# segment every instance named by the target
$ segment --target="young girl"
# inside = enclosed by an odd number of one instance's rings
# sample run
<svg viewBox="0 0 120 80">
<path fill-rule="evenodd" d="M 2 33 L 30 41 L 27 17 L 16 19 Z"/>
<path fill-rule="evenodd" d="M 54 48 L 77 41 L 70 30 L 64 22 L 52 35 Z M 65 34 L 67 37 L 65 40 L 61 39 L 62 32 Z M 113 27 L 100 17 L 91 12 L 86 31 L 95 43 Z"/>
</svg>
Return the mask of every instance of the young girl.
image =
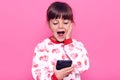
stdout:
<svg viewBox="0 0 120 80">
<path fill-rule="evenodd" d="M 47 12 L 47 19 L 49 27 L 53 34 L 52 35 L 52 36 L 46 39 L 37 45 L 34 52 L 33 62 L 32 69 L 32 73 L 34 80 L 81 80 L 80 77 L 80 73 L 86 70 L 88 70 L 89 66 L 89 61 L 87 56 L 87 52 L 82 43 L 76 40 L 71 38 L 72 27 L 73 21 L 74 23 L 72 10 L 71 8 L 67 3 L 63 2 L 54 2 L 48 7 Z M 63 68 L 59 70 L 56 69 L 56 66 L 57 60 L 72 60 L 72 65 L 69 67 Z"/>
</svg>

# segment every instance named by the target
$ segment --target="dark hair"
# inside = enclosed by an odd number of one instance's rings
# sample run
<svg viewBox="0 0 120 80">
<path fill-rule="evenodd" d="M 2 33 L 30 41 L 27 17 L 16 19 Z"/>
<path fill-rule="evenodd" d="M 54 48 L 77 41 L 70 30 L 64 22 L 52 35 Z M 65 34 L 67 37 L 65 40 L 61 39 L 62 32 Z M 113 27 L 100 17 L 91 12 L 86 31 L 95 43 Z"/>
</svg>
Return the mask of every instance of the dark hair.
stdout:
<svg viewBox="0 0 120 80">
<path fill-rule="evenodd" d="M 68 19 L 72 21 L 73 22 L 74 22 L 73 17 L 72 9 L 71 8 L 67 3 L 63 2 L 55 2 L 53 3 L 48 7 L 47 12 L 47 21 L 50 21 L 50 19 L 55 19 L 53 18 L 58 19 L 56 18 Z"/>
</svg>

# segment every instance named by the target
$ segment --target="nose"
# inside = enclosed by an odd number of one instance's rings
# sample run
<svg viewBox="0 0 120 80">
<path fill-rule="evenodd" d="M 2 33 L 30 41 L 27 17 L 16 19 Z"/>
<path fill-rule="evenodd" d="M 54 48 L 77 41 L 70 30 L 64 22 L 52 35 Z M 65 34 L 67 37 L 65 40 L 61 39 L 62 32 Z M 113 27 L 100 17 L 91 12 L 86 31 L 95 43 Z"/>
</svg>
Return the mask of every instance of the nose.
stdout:
<svg viewBox="0 0 120 80">
<path fill-rule="evenodd" d="M 61 22 L 59 25 L 60 30 L 61 29 L 63 28 L 63 24 Z"/>
</svg>

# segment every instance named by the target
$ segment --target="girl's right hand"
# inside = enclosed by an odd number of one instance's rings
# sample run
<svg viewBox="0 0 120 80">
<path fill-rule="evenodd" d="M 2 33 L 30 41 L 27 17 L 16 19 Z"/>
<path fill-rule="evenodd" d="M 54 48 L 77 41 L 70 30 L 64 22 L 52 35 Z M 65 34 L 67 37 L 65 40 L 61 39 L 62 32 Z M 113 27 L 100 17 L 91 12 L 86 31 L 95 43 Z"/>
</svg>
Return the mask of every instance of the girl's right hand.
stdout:
<svg viewBox="0 0 120 80">
<path fill-rule="evenodd" d="M 72 73 L 73 69 L 74 71 L 74 66 L 73 65 L 70 67 L 64 68 L 60 70 L 57 70 L 55 65 L 54 67 L 53 70 L 54 68 L 54 73 L 58 79 L 58 80 L 62 80 L 63 78 L 67 76 L 71 73 Z"/>
</svg>

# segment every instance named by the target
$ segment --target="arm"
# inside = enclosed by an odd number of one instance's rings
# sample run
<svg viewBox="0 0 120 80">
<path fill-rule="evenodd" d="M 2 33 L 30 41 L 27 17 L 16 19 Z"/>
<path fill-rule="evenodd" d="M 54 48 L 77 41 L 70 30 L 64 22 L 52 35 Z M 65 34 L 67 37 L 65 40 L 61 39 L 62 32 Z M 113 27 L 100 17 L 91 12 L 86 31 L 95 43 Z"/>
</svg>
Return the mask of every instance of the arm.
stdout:
<svg viewBox="0 0 120 80">
<path fill-rule="evenodd" d="M 34 80 L 50 80 L 53 73 L 53 72 L 48 65 L 48 62 L 47 64 L 49 57 L 48 59 L 49 56 L 45 54 L 47 53 L 45 49 L 44 50 L 44 46 L 43 48 L 41 43 L 40 45 L 38 45 L 35 49 L 33 58 L 32 69 L 32 73 Z"/>
<path fill-rule="evenodd" d="M 87 56 L 87 52 L 86 49 L 85 49 L 83 44 L 82 43 L 75 40 L 74 40 L 70 43 L 65 45 L 64 48 L 64 49 L 71 60 L 73 60 L 73 64 L 75 65 L 75 70 L 78 74 L 78 71 L 80 73 L 88 69 L 89 67 L 89 60 Z"/>
<path fill-rule="evenodd" d="M 85 49 L 83 44 L 82 43 L 75 40 L 74 41 L 71 39 L 72 27 L 72 23 L 68 31 L 66 36 L 66 40 L 64 41 L 65 47 L 64 45 L 64 50 L 70 59 L 73 60 L 73 64 L 75 65 L 75 71 L 78 73 L 80 73 L 88 69 L 89 67 L 89 60 L 87 56 L 87 52 L 86 49 Z"/>
<path fill-rule="evenodd" d="M 46 49 L 43 49 L 46 47 L 43 46 L 42 48 L 42 45 L 40 45 L 36 47 L 34 53 L 33 61 L 32 68 L 32 73 L 34 80 L 59 80 L 63 79 L 66 75 L 70 74 L 73 70 L 73 67 L 65 68 L 60 70 L 56 70 L 56 65 L 52 66 L 54 65 L 49 65 L 48 59 L 49 59 L 48 53 L 47 53 Z"/>
</svg>

